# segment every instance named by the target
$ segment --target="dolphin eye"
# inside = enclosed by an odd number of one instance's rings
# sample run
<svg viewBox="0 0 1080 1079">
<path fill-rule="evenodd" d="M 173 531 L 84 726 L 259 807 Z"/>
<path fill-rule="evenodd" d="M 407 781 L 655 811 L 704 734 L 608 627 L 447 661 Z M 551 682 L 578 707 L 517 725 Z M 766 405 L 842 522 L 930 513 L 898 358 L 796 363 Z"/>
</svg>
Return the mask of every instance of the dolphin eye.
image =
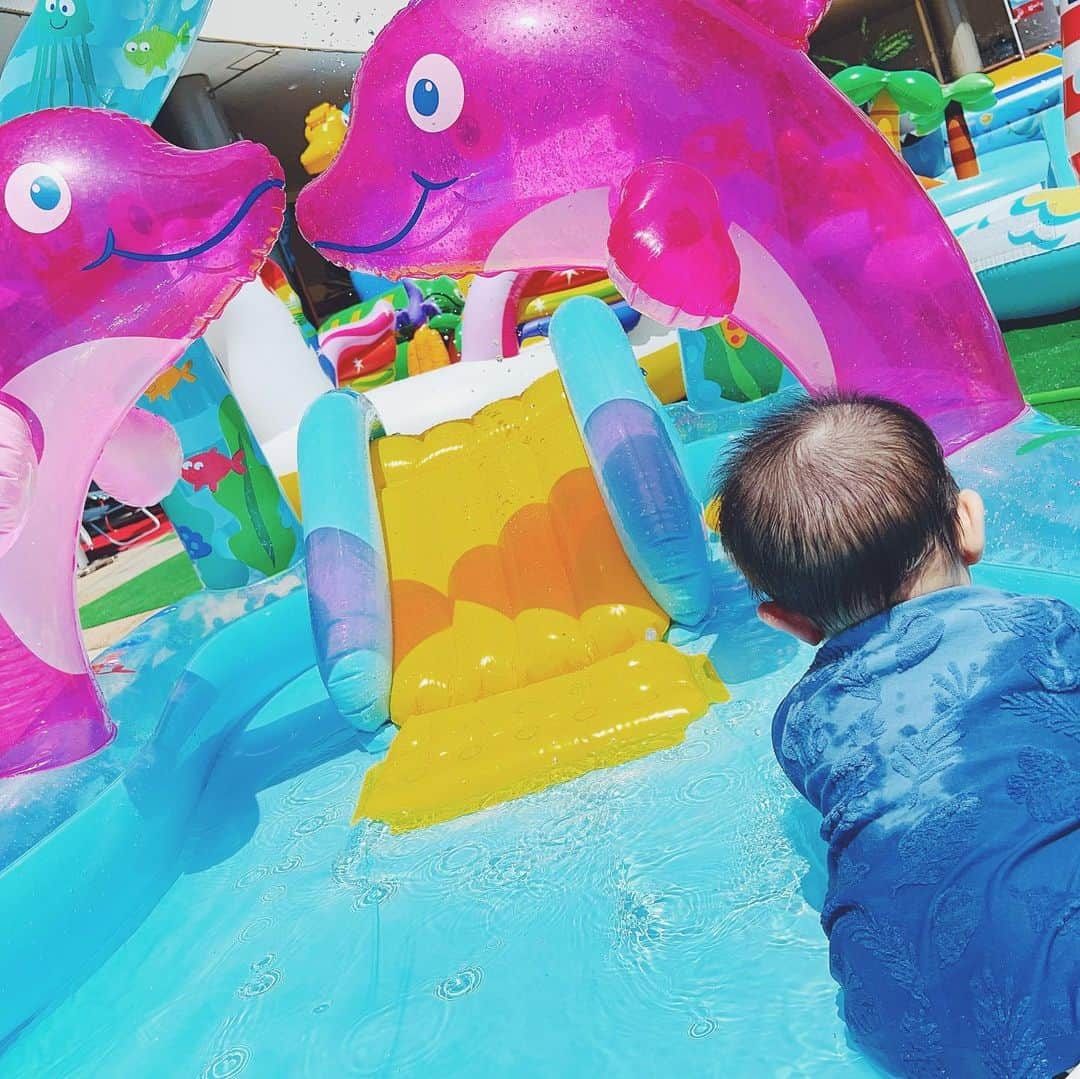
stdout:
<svg viewBox="0 0 1080 1079">
<path fill-rule="evenodd" d="M 454 62 L 442 54 L 429 54 L 415 63 L 406 85 L 406 104 L 410 118 L 419 129 L 431 133 L 437 133 L 447 130 L 457 121 L 463 110 L 465 98 L 464 84 L 460 71 Z"/>
<path fill-rule="evenodd" d="M 62 175 L 50 166 L 37 162 L 28 162 L 16 168 L 9 178 L 5 187 L 4 202 L 5 208 L 12 221 L 23 231 L 40 235 L 49 233 L 60 227 L 67 219 L 72 209 L 72 198 L 70 188 Z"/>
</svg>

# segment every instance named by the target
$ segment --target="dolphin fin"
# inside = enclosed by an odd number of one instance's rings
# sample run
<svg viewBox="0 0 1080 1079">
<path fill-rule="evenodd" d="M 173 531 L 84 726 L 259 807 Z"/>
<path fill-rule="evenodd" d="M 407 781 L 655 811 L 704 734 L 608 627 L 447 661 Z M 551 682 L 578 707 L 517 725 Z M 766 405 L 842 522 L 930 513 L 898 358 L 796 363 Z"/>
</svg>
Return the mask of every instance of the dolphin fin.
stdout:
<svg viewBox="0 0 1080 1079">
<path fill-rule="evenodd" d="M 33 497 L 38 463 L 38 455 L 29 425 L 19 412 L 0 402 L 0 556 L 6 553 L 16 542 L 28 517 Z"/>
<path fill-rule="evenodd" d="M 739 290 L 740 266 L 721 211 L 717 190 L 710 179 L 691 165 L 669 160 L 654 160 L 637 167 L 626 181 L 612 221 L 608 242 L 608 273 L 631 307 L 661 323 L 682 329 L 699 329 L 719 322 L 732 312 Z"/>
<path fill-rule="evenodd" d="M 832 0 L 722 0 L 727 4 L 737 8 L 775 36 L 801 49 L 806 49 L 811 34 L 818 28 L 829 7 Z"/>
<path fill-rule="evenodd" d="M 105 447 L 95 472 L 95 481 L 101 489 L 124 504 L 137 507 L 154 505 L 169 494 L 181 476 L 182 452 L 176 432 L 166 420 L 136 408 L 127 416 Z"/>
</svg>

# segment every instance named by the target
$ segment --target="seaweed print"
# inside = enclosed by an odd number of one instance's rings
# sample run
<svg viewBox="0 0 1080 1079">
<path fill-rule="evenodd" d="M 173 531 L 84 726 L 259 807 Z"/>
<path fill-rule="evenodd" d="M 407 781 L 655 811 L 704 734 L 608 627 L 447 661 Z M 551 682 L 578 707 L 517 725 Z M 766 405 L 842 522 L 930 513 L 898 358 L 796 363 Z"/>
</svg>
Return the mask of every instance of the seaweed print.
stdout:
<svg viewBox="0 0 1080 1079">
<path fill-rule="evenodd" d="M 945 630 L 945 622 L 928 611 L 922 610 L 913 614 L 897 615 L 889 619 L 891 623 L 895 622 L 895 626 L 890 625 L 899 639 L 896 650 L 897 671 L 904 672 L 916 666 L 930 656 L 941 643 Z"/>
<path fill-rule="evenodd" d="M 977 609 L 988 629 L 992 634 L 1007 633 L 1020 637 L 1042 634 L 1050 629 L 1051 617 L 1044 601 L 1004 607 L 981 607 Z"/>
<path fill-rule="evenodd" d="M 917 806 L 920 800 L 923 786 L 953 765 L 959 757 L 959 743 L 963 733 L 961 727 L 962 707 L 973 696 L 978 677 L 978 667 L 973 663 L 965 676 L 956 663 L 949 663 L 948 676 L 935 675 L 931 683 L 937 688 L 934 697 L 935 718 L 921 731 L 908 726 L 901 732 L 905 737 L 895 748 L 890 760 L 891 768 L 911 783 L 911 790 L 906 801 L 909 806 Z"/>
<path fill-rule="evenodd" d="M 829 735 L 825 727 L 824 719 L 817 710 L 805 701 L 798 701 L 792 705 L 784 726 L 781 742 L 781 750 L 786 758 L 796 761 L 805 771 L 818 763 L 829 744 Z"/>
<path fill-rule="evenodd" d="M 939 1027 L 930 1018 L 930 1010 L 924 1007 L 906 1015 L 901 1024 L 904 1045 L 902 1054 L 906 1073 L 913 1079 L 949 1079 L 941 1060 L 944 1050 Z"/>
<path fill-rule="evenodd" d="M 1032 819 L 1043 824 L 1077 818 L 1080 814 L 1080 773 L 1071 766 L 1066 759 L 1053 752 L 1032 747 L 1026 747 L 1020 751 L 1018 758 L 1020 772 L 1010 776 L 1007 783 L 1007 791 L 1011 800 L 1025 805 Z"/>
<path fill-rule="evenodd" d="M 864 911 L 859 911 L 850 937 L 853 941 L 862 945 L 878 960 L 891 978 L 910 993 L 915 1002 L 925 1008 L 929 1008 L 929 1001 L 926 995 L 924 981 L 920 975 L 913 942 L 893 926 L 881 922 L 872 915 Z"/>
<path fill-rule="evenodd" d="M 869 778 L 875 769 L 876 759 L 864 749 L 844 758 L 833 767 L 829 779 L 830 792 L 827 799 L 832 801 L 832 809 L 824 816 L 820 833 L 826 843 L 832 843 L 842 829 L 858 823 L 860 816 L 867 808 L 867 799 L 869 791 Z"/>
<path fill-rule="evenodd" d="M 971 844 L 978 825 L 978 813 L 981 804 L 977 795 L 966 794 L 956 796 L 933 810 L 902 836 L 897 847 L 903 867 L 903 874 L 893 890 L 894 894 L 902 887 L 913 885 L 935 885 L 941 883 L 948 869 L 954 866 Z"/>
<path fill-rule="evenodd" d="M 837 676 L 837 686 L 842 693 L 879 704 L 882 696 L 880 680 L 867 671 L 866 658 L 862 653 L 855 653 L 843 662 Z"/>
<path fill-rule="evenodd" d="M 1012 979 L 1006 979 L 1003 986 L 996 985 L 989 970 L 981 976 L 973 978 L 971 984 L 980 1049 L 987 1075 L 995 1079 L 1044 1079 L 1051 1074 L 1044 1041 L 1032 1011 L 1032 1004 L 1029 997 L 1016 998 Z"/>
<path fill-rule="evenodd" d="M 957 885 L 943 891 L 934 902 L 930 914 L 930 937 L 941 967 L 947 967 L 958 961 L 970 943 L 981 919 L 982 909 L 981 899 L 970 889 Z"/>
<path fill-rule="evenodd" d="M 1065 695 L 1042 691 L 1006 694 L 1002 700 L 1002 706 L 1014 715 L 1035 725 L 1080 740 L 1080 697 L 1073 694 Z"/>
</svg>

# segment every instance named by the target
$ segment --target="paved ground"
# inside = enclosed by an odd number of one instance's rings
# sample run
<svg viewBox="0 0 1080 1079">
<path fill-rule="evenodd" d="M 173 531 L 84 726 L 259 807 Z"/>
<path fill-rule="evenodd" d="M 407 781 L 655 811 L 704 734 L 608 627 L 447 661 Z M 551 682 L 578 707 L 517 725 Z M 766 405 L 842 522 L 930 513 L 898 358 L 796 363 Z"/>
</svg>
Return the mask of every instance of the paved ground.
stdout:
<svg viewBox="0 0 1080 1079">
<path fill-rule="evenodd" d="M 102 564 L 77 580 L 77 597 L 80 606 L 101 597 L 114 589 L 182 552 L 183 548 L 175 534 L 171 534 L 162 541 L 143 544 L 130 550 L 122 551 L 110 562 Z M 154 612 L 87 630 L 84 634 L 87 650 L 91 656 L 109 647 L 126 635 Z"/>
</svg>

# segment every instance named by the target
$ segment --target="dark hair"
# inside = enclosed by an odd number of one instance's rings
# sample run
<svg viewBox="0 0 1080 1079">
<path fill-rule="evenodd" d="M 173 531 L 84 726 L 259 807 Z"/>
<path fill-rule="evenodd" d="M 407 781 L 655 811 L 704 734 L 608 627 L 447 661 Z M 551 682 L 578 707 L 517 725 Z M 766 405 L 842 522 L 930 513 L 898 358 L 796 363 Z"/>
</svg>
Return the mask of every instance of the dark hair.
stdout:
<svg viewBox="0 0 1080 1079">
<path fill-rule="evenodd" d="M 936 554 L 961 564 L 957 485 L 946 465 L 942 449 L 931 429 L 908 408 L 886 399 L 860 395 L 835 394 L 806 399 L 772 414 L 738 440 L 733 455 L 720 469 L 718 521 L 724 548 L 756 592 L 812 620 L 829 636 L 898 603 L 904 584 Z"/>
</svg>

